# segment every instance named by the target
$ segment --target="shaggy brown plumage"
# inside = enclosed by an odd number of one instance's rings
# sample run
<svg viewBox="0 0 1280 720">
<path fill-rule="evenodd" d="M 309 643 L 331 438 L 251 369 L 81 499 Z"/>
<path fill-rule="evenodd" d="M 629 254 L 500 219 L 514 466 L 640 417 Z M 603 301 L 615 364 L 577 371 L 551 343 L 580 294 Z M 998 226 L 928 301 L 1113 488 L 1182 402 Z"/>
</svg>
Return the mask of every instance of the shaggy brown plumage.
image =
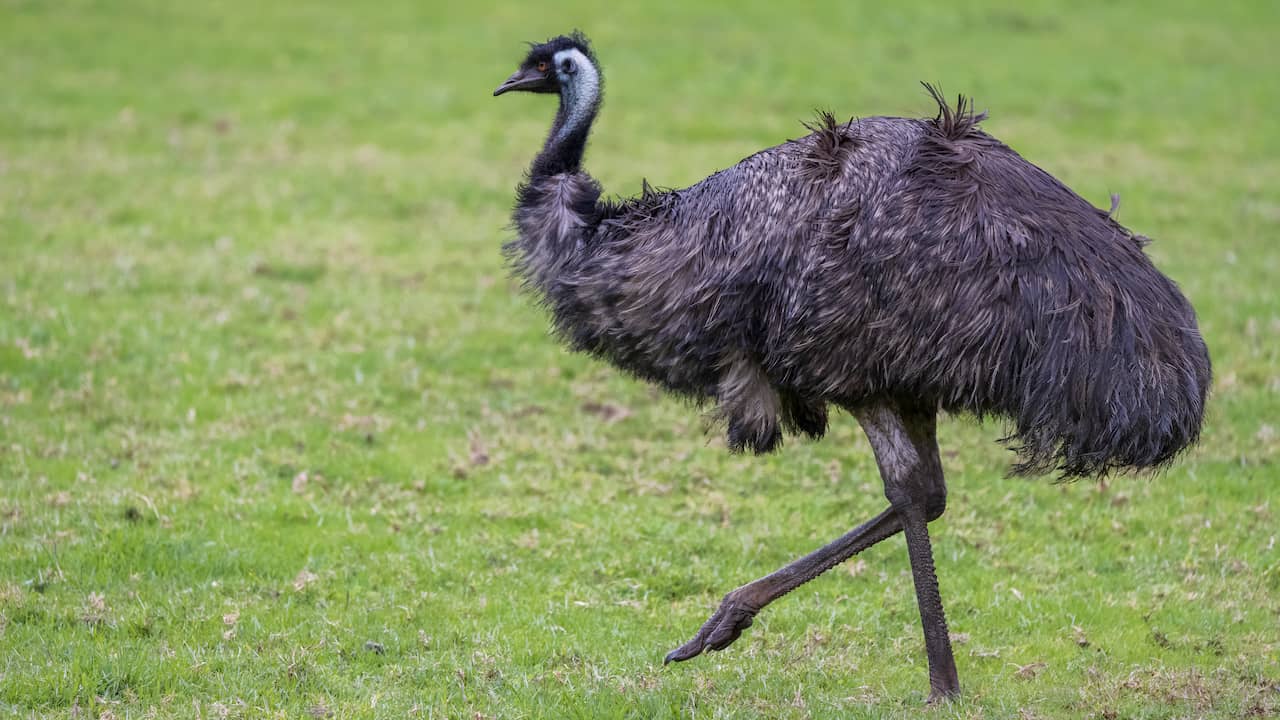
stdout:
<svg viewBox="0 0 1280 720">
<path fill-rule="evenodd" d="M 775 449 L 786 426 L 822 433 L 817 426 L 780 421 L 783 394 L 808 407 L 860 405 L 884 395 L 926 399 L 948 410 L 1011 417 L 1021 473 L 1057 469 L 1065 476 L 1087 476 L 1118 468 L 1160 466 L 1197 437 L 1210 376 L 1208 356 L 1187 300 L 1147 259 L 1133 233 L 977 127 L 982 117 L 963 96 L 953 109 L 930 87 L 940 111 L 935 119 L 869 118 L 841 125 L 824 115 L 809 136 L 762 151 L 690 188 L 659 193 L 646 186 L 640 197 L 616 204 L 600 200 L 600 186 L 581 172 L 532 177 L 522 188 L 515 218 L 520 237 L 507 248 L 519 272 L 549 305 L 559 333 L 574 346 L 684 395 L 718 402 L 733 446 L 763 452 Z"/>
</svg>

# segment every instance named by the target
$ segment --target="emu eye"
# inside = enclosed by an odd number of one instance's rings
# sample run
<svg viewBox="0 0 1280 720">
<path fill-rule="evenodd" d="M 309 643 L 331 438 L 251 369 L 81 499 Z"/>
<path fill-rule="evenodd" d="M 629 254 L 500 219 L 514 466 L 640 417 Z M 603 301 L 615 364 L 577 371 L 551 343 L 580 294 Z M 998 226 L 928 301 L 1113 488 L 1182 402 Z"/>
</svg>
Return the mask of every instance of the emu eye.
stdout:
<svg viewBox="0 0 1280 720">
<path fill-rule="evenodd" d="M 545 73 L 549 69 L 549 65 L 545 60 L 538 62 L 536 67 L 537 71 Z"/>
</svg>

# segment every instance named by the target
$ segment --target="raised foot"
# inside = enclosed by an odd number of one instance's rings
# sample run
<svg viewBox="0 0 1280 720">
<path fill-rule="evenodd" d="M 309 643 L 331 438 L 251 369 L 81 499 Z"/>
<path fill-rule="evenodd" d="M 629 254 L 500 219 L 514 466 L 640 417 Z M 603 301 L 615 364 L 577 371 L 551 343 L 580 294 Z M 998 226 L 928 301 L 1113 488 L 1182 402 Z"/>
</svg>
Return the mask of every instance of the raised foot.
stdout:
<svg viewBox="0 0 1280 720">
<path fill-rule="evenodd" d="M 735 593 L 730 592 L 722 601 L 719 607 L 692 639 L 666 655 L 664 665 L 674 661 L 679 662 L 693 658 L 705 651 L 722 650 L 734 642 L 744 630 L 753 624 L 753 618 L 760 609 L 735 598 Z"/>
</svg>

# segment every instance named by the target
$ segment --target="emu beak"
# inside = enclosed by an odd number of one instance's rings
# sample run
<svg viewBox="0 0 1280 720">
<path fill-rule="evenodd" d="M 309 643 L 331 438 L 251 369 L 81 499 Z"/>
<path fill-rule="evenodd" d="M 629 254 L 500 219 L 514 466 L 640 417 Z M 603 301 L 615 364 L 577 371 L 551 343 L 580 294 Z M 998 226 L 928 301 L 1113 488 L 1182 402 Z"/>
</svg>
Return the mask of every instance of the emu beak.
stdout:
<svg viewBox="0 0 1280 720">
<path fill-rule="evenodd" d="M 544 74 L 532 68 L 518 70 L 514 73 L 494 91 L 492 95 L 497 96 L 510 91 L 537 91 L 542 89 L 547 80 Z"/>
</svg>

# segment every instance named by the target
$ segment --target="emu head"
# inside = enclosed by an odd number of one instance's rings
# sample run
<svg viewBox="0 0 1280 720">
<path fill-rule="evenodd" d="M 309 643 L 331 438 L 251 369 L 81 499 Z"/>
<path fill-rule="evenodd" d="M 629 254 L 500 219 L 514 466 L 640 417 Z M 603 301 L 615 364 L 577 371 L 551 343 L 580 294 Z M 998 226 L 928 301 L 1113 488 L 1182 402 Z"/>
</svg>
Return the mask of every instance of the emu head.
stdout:
<svg viewBox="0 0 1280 720">
<path fill-rule="evenodd" d="M 581 33 L 576 31 L 570 35 L 557 37 L 540 44 L 532 44 L 528 54 L 517 70 L 493 92 L 495 96 L 512 91 L 519 91 L 539 93 L 559 93 L 571 108 L 576 100 L 593 102 L 598 99 L 600 90 L 600 74 L 588 39 Z"/>
</svg>

